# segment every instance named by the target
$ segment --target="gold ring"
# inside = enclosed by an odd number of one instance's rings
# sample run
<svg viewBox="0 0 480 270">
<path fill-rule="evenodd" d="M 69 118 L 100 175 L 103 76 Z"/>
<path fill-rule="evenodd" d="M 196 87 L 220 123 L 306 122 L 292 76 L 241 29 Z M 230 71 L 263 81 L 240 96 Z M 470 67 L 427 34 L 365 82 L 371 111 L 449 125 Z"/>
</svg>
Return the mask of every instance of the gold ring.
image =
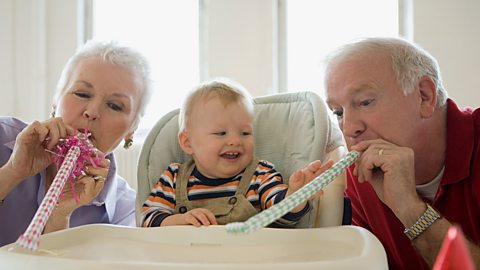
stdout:
<svg viewBox="0 0 480 270">
<path fill-rule="evenodd" d="M 382 147 L 378 152 L 379 157 L 380 156 L 383 155 L 384 150 Z"/>
<path fill-rule="evenodd" d="M 105 177 L 98 175 L 96 175 L 92 178 L 96 181 L 105 181 L 106 180 Z"/>
</svg>

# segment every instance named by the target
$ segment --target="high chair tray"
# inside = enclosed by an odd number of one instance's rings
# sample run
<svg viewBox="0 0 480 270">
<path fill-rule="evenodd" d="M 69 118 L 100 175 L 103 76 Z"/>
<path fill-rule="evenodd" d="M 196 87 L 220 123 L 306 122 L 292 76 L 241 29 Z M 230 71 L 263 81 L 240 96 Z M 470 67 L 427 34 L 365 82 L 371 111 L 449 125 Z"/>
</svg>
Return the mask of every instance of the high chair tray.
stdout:
<svg viewBox="0 0 480 270">
<path fill-rule="evenodd" d="M 302 269 L 388 269 L 385 251 L 376 237 L 365 229 L 353 226 L 344 226 L 310 229 L 278 229 L 264 228 L 252 234 L 244 235 L 227 234 L 224 226 L 195 227 L 189 226 L 179 226 L 155 228 L 135 228 L 110 225 L 95 224 L 82 226 L 48 234 L 42 236 L 38 251 L 34 253 L 11 244 L 0 248 L 0 269 L 148 269 Z"/>
</svg>

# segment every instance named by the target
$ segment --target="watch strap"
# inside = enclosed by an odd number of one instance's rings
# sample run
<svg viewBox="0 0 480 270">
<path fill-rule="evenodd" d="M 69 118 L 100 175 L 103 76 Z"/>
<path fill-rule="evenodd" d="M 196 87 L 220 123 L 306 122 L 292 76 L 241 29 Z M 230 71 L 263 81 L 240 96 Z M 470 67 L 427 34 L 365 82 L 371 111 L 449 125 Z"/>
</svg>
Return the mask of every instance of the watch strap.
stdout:
<svg viewBox="0 0 480 270">
<path fill-rule="evenodd" d="M 426 204 L 427 208 L 424 212 L 410 228 L 405 228 L 404 232 L 410 240 L 414 240 L 416 238 L 434 223 L 437 219 L 441 218 L 440 214 L 429 204 L 428 203 Z"/>
</svg>

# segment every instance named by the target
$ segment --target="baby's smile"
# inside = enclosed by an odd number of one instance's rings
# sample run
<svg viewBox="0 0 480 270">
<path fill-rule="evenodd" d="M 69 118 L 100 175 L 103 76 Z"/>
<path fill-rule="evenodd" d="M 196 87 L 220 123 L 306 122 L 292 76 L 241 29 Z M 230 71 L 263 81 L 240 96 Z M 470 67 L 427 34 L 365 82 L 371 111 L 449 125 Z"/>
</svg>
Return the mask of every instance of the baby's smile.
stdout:
<svg viewBox="0 0 480 270">
<path fill-rule="evenodd" d="M 240 153 L 236 152 L 228 152 L 221 154 L 222 159 L 223 158 L 230 159 L 235 159 L 239 157 L 240 155 Z"/>
</svg>

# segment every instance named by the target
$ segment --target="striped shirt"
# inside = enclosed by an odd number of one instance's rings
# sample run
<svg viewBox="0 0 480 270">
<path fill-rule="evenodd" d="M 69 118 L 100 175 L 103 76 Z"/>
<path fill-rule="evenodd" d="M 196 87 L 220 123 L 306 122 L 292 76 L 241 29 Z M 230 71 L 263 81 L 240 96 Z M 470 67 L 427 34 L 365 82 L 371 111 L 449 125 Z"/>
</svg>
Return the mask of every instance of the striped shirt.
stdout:
<svg viewBox="0 0 480 270">
<path fill-rule="evenodd" d="M 176 181 L 180 164 L 172 162 L 164 172 L 157 183 L 153 188 L 150 195 L 144 203 L 142 209 L 142 226 L 147 227 L 158 227 L 164 219 L 170 215 L 175 214 L 176 198 Z M 266 209 L 283 200 L 289 186 L 283 183 L 283 179 L 280 173 L 276 171 L 273 164 L 264 160 L 260 160 L 252 177 L 246 196 L 247 200 L 259 211 Z M 189 201 L 201 200 L 234 196 L 243 174 L 243 172 L 230 178 L 212 179 L 204 176 L 195 168 L 189 178 L 187 186 L 187 195 Z M 308 202 L 304 209 L 295 213 L 289 212 L 280 219 L 275 222 L 279 225 L 292 225 L 296 223 L 309 211 L 310 207 Z"/>
</svg>

